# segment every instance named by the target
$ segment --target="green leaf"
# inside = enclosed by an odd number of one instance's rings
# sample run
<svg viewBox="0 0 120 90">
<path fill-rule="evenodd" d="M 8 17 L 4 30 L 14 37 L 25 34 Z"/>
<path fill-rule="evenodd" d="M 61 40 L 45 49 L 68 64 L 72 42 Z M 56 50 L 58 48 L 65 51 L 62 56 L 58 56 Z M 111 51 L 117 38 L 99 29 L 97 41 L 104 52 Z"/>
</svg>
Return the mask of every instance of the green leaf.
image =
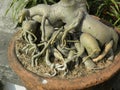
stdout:
<svg viewBox="0 0 120 90">
<path fill-rule="evenodd" d="M 115 8 L 119 11 L 120 11 L 119 7 L 116 1 L 115 0 L 111 0 L 111 1 L 115 6 Z"/>
<path fill-rule="evenodd" d="M 105 5 L 104 3 L 99 6 L 97 10 L 97 12 L 96 15 L 100 16 L 101 13 L 100 12 L 101 9 L 102 9 Z M 102 12 L 102 11 L 101 12 Z"/>
<path fill-rule="evenodd" d="M 111 6 L 111 9 L 113 10 L 111 10 L 114 15 L 114 16 L 118 18 L 120 16 L 118 11 L 116 10 L 114 6 Z"/>
<path fill-rule="evenodd" d="M 48 4 L 47 0 L 43 0 L 45 4 Z"/>
<path fill-rule="evenodd" d="M 10 5 L 7 10 L 6 9 L 5 15 L 7 15 L 9 11 L 14 4 L 17 0 L 12 0 L 11 4 Z"/>
<path fill-rule="evenodd" d="M 119 21 L 120 24 L 120 18 L 117 18 L 119 19 L 115 21 L 114 26 L 116 26 Z"/>
<path fill-rule="evenodd" d="M 57 3 L 53 0 L 49 0 L 49 2 L 53 3 Z"/>
</svg>

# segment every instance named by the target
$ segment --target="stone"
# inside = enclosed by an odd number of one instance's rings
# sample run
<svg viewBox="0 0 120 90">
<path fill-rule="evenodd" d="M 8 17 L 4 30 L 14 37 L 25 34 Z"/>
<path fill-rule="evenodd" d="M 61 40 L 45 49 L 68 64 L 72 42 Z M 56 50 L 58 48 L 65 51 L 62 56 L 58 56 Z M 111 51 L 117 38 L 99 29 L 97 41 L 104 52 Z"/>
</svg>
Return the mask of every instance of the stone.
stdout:
<svg viewBox="0 0 120 90">
<path fill-rule="evenodd" d="M 7 49 L 9 44 L 9 40 L 10 40 L 13 34 L 14 33 L 15 33 L 17 29 L 14 28 L 14 22 L 12 20 L 10 15 L 5 16 L 5 12 L 10 4 L 10 2 L 13 0 L 0 0 L 0 81 L 4 81 L 13 83 L 21 85 L 22 84 L 17 75 L 13 72 L 9 66 L 8 60 L 7 57 Z"/>
</svg>

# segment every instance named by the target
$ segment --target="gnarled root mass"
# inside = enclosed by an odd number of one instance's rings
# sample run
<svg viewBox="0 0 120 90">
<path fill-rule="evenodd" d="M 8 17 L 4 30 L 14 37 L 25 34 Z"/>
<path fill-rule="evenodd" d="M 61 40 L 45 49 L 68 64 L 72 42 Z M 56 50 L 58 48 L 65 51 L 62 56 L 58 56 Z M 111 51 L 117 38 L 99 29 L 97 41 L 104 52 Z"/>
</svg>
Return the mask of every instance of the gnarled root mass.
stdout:
<svg viewBox="0 0 120 90">
<path fill-rule="evenodd" d="M 93 22 L 99 25 L 100 24 L 103 29 L 111 29 L 101 23 L 100 22 L 93 19 L 88 15 L 84 8 L 79 5 L 84 3 L 82 2 L 78 2 L 75 0 L 62 0 L 56 4 L 49 6 L 51 5 L 38 5 L 29 9 L 22 10 L 25 12 L 22 12 L 20 18 L 20 22 L 22 22 L 22 36 L 24 40 L 25 40 L 27 44 L 22 50 L 26 52 L 27 55 L 29 52 L 33 52 L 32 53 L 31 63 L 32 67 L 37 66 L 41 61 L 41 57 L 43 61 L 44 62 L 54 71 L 51 73 L 46 73 L 46 75 L 50 76 L 54 76 L 58 74 L 58 73 L 62 71 L 65 75 L 69 72 L 70 68 L 69 67 L 71 62 L 72 62 L 76 63 L 72 66 L 75 67 L 83 63 L 87 69 L 101 69 L 101 67 L 99 68 L 96 63 L 97 62 L 102 60 L 105 56 L 116 48 L 116 44 L 115 46 L 114 43 L 117 44 L 118 38 L 117 34 L 112 30 L 105 34 L 109 34 L 110 36 L 103 34 L 103 38 L 100 33 L 103 33 L 107 30 L 104 30 L 104 32 L 100 32 L 99 28 L 94 28 L 94 26 L 92 26 L 89 20 L 93 20 L 91 22 Z M 83 24 L 87 22 L 87 23 L 91 27 L 84 26 L 87 24 Z M 102 49 L 103 45 L 104 47 L 105 50 Z M 111 52 L 111 56 L 114 57 L 112 53 Z M 89 30 L 92 28 L 94 30 Z M 91 32 L 94 31 L 93 33 Z"/>
</svg>

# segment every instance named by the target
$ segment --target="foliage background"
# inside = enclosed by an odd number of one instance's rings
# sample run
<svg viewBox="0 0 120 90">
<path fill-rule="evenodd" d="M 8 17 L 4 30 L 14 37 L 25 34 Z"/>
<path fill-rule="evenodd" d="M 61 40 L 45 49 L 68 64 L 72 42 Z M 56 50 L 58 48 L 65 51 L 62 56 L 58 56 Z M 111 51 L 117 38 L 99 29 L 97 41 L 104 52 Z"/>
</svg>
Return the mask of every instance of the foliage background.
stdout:
<svg viewBox="0 0 120 90">
<path fill-rule="evenodd" d="M 87 6 L 89 14 L 95 15 L 101 18 L 102 19 L 106 20 L 111 23 L 115 26 L 119 28 L 120 28 L 120 1 L 118 0 L 87 0 Z M 50 5 L 55 3 L 61 0 L 12 0 L 10 5 L 6 11 L 6 14 L 10 11 L 8 10 L 12 10 L 13 14 L 12 12 L 12 17 L 14 21 L 17 21 L 19 11 L 23 9 L 24 8 L 29 8 L 38 4 L 42 4 L 42 3 L 46 4 L 50 4 Z"/>
<path fill-rule="evenodd" d="M 103 19 L 108 21 L 113 24 L 113 25 L 118 27 L 119 29 L 120 27 L 120 1 L 118 0 L 87 0 L 88 4 L 88 11 L 90 14 L 95 15 Z"/>
</svg>

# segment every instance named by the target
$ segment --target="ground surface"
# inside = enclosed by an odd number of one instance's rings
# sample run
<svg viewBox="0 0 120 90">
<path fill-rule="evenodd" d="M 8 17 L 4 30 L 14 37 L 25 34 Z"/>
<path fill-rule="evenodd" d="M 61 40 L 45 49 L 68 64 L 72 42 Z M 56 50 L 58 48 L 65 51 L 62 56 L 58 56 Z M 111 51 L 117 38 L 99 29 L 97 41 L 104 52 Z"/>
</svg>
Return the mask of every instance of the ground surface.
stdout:
<svg viewBox="0 0 120 90">
<path fill-rule="evenodd" d="M 21 85 L 22 84 L 18 77 L 10 68 L 8 63 L 7 54 L 7 49 L 9 41 L 14 32 L 16 32 L 16 29 L 13 28 L 14 25 L 8 17 L 10 16 L 4 17 L 4 13 L 6 8 L 7 7 L 9 2 L 7 1 L 13 1 L 11 0 L 0 0 L 0 80 L 1 82 L 5 81 L 10 82 Z M 118 72 L 113 78 L 103 84 L 96 86 L 91 90 L 120 90 L 120 72 Z M 1 89 L 2 85 L 2 84 L 0 84 L 0 90 L 3 90 Z"/>
</svg>

